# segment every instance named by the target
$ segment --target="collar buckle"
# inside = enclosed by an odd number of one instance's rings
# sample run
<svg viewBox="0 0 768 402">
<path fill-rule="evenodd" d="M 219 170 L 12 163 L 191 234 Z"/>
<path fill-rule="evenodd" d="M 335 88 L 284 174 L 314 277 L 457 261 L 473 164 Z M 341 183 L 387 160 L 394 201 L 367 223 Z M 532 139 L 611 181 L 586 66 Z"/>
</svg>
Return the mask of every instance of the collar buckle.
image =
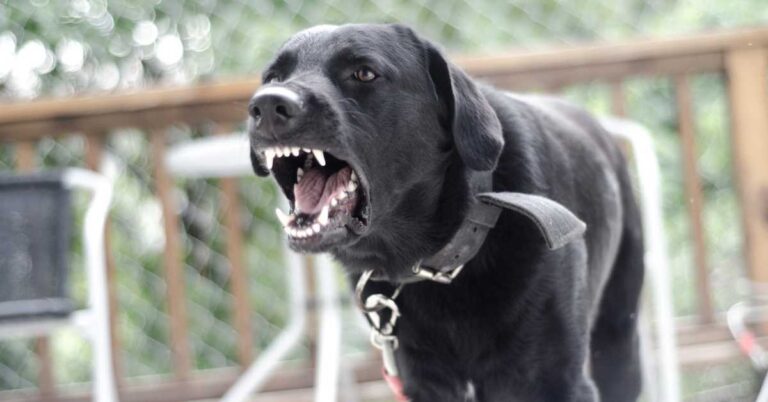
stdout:
<svg viewBox="0 0 768 402">
<path fill-rule="evenodd" d="M 443 284 L 449 284 L 460 274 L 464 267 L 464 263 L 448 271 L 440 271 L 430 268 L 422 266 L 420 262 L 412 266 L 412 271 L 415 277 Z"/>
</svg>

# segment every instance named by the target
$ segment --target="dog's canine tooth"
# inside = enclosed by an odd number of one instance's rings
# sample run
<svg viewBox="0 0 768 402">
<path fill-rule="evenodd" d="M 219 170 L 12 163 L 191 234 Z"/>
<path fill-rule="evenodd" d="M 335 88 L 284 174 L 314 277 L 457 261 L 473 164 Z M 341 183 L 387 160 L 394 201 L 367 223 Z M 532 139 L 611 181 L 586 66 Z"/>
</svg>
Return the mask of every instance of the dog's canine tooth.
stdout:
<svg viewBox="0 0 768 402">
<path fill-rule="evenodd" d="M 329 206 L 325 205 L 321 211 L 317 219 L 317 222 L 322 225 L 327 225 L 329 220 Z"/>
<path fill-rule="evenodd" d="M 355 171 L 352 171 L 350 178 L 351 181 L 355 181 L 356 183 L 357 179 L 357 176 Z"/>
<path fill-rule="evenodd" d="M 349 181 L 346 187 L 346 188 L 348 192 L 352 192 L 356 190 L 357 186 L 356 182 L 352 181 Z"/>
<path fill-rule="evenodd" d="M 275 213 L 278 219 L 284 228 L 285 227 L 292 221 L 292 217 L 288 215 L 283 212 L 280 208 L 275 208 Z"/>
<path fill-rule="evenodd" d="M 312 228 L 315 233 L 319 232 L 321 227 L 320 226 L 318 223 L 316 223 L 312 225 Z"/>
<path fill-rule="evenodd" d="M 323 166 L 325 166 L 326 162 L 324 156 L 324 154 L 322 150 L 313 149 L 312 152 L 320 165 Z"/>
<path fill-rule="evenodd" d="M 292 147 L 291 150 L 291 154 L 292 152 L 293 156 L 299 156 L 299 151 L 300 151 L 298 147 Z"/>
<path fill-rule="evenodd" d="M 267 169 L 271 169 L 273 165 L 273 161 L 275 156 L 275 153 L 273 149 L 269 148 L 265 149 L 264 153 Z"/>
</svg>

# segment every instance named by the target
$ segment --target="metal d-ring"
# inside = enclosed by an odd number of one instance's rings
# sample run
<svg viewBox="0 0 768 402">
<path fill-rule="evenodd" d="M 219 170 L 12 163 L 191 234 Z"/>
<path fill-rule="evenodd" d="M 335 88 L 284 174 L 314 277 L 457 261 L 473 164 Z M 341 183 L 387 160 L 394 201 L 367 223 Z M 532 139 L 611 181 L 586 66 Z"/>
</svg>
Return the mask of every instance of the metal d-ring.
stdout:
<svg viewBox="0 0 768 402">
<path fill-rule="evenodd" d="M 368 300 L 363 300 L 363 293 L 375 270 L 370 269 L 365 271 L 360 277 L 355 288 L 355 293 L 356 303 L 361 310 L 366 313 L 378 311 L 386 307 L 378 304 L 368 307 L 366 301 Z M 391 296 L 386 296 L 382 294 L 381 296 L 387 299 L 394 300 L 399 296 L 404 285 L 405 284 L 399 284 Z"/>
<path fill-rule="evenodd" d="M 366 286 L 373 276 L 374 270 L 366 270 L 361 276 L 356 284 L 355 291 L 356 301 L 359 307 L 364 313 L 371 327 L 370 340 L 371 344 L 382 352 L 382 359 L 386 373 L 391 376 L 397 376 L 398 372 L 395 355 L 394 351 L 399 347 L 399 342 L 397 336 L 393 334 L 395 326 L 400 315 L 400 311 L 395 300 L 399 295 L 404 285 L 400 283 L 390 297 L 380 293 L 371 294 L 363 300 L 363 294 Z M 385 309 L 389 309 L 391 311 L 388 322 L 382 324 L 379 312 Z"/>
</svg>

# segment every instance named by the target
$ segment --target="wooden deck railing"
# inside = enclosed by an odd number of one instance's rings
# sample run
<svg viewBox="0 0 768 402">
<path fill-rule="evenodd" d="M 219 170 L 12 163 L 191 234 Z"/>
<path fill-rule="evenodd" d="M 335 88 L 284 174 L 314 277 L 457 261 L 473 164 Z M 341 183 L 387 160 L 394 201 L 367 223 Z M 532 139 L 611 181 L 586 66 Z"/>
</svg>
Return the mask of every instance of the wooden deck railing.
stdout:
<svg viewBox="0 0 768 402">
<path fill-rule="evenodd" d="M 473 75 L 502 87 L 517 90 L 536 89 L 554 91 L 584 83 L 602 82 L 610 85 L 613 114 L 623 115 L 625 110 L 624 80 L 640 76 L 665 78 L 673 85 L 676 96 L 671 108 L 676 108 L 681 146 L 688 214 L 692 226 L 697 302 L 697 323 L 680 331 L 681 343 L 694 345 L 728 337 L 712 307 L 712 294 L 702 216 L 703 200 L 700 178 L 697 172 L 695 128 L 690 85 L 691 76 L 708 73 L 720 74 L 727 84 L 732 127 L 730 135 L 745 238 L 745 257 L 752 280 L 768 285 L 768 79 L 768 29 L 754 29 L 671 39 L 638 41 L 618 44 L 457 58 L 458 63 Z M 18 170 L 34 168 L 34 143 L 45 137 L 83 136 L 87 144 L 86 164 L 94 168 L 104 148 L 105 137 L 115 128 L 128 127 L 143 130 L 150 139 L 155 189 L 162 206 L 166 242 L 163 261 L 167 290 L 174 379 L 140 386 L 124 386 L 121 392 L 125 401 L 184 400 L 218 396 L 236 376 L 237 370 L 225 371 L 202 378 L 193 372 L 187 335 L 185 295 L 179 239 L 180 227 L 172 205 L 170 179 L 163 163 L 167 129 L 178 122 L 188 125 L 215 124 L 219 131 L 226 131 L 242 122 L 245 116 L 245 103 L 260 83 L 257 79 L 176 88 L 165 88 L 110 95 L 48 100 L 0 105 L 0 146 L 14 145 Z M 237 208 L 229 208 L 223 222 L 227 240 L 226 254 L 232 263 L 233 325 L 239 335 L 237 357 L 244 365 L 253 357 L 242 254 L 243 240 L 238 228 Z M 47 341 L 40 340 L 37 348 L 42 357 L 40 395 L 22 397 L 18 400 L 56 400 L 56 390 L 51 371 Z M 293 370 L 284 372 L 268 386 L 274 389 L 307 386 L 305 372 Z M 224 180 L 219 183 L 229 206 L 238 204 L 236 180 Z M 359 378 L 370 379 L 378 376 L 376 364 L 358 367 Z M 61 397 L 57 400 L 84 400 L 80 397 Z M 110 278 L 114 278 L 115 265 L 110 262 Z M 112 282 L 112 310 L 116 309 Z M 713 358 L 725 358 L 729 353 L 721 353 Z M 687 361 L 698 362 L 702 355 Z"/>
</svg>

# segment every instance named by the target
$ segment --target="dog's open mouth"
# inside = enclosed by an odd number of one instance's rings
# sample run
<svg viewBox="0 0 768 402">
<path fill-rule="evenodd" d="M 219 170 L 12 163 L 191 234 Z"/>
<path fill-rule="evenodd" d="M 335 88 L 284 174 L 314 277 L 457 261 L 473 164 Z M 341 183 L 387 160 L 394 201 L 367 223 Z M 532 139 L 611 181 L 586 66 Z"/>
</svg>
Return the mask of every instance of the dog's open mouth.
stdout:
<svg viewBox="0 0 768 402">
<path fill-rule="evenodd" d="M 357 234 L 362 233 L 367 226 L 369 210 L 364 189 L 364 181 L 351 164 L 323 150 L 295 147 L 279 146 L 266 148 L 261 151 L 265 161 L 290 203 L 291 210 L 288 214 L 279 209 L 276 213 L 290 241 L 298 245 L 308 246 L 321 243 L 324 237 L 335 237 L 346 234 L 346 228 Z"/>
</svg>

